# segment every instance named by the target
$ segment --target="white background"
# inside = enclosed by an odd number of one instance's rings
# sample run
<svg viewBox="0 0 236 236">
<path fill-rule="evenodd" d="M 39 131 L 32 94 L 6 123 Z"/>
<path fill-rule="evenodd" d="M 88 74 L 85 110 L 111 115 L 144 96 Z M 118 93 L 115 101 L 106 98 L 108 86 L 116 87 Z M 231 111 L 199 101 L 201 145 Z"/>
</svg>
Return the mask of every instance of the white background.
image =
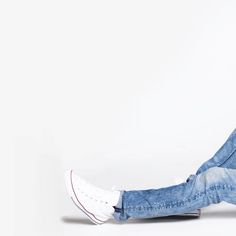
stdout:
<svg viewBox="0 0 236 236">
<path fill-rule="evenodd" d="M 1 202 L 1 230 L 5 231 L 3 235 L 135 235 L 154 234 L 197 235 L 209 232 L 218 235 L 235 231 L 236 207 L 222 203 L 202 210 L 202 218 L 193 220 L 170 219 L 140 220 L 131 220 L 121 225 L 112 220 L 101 226 L 94 225 L 74 206 L 65 192 L 63 176 L 65 170 L 72 167 L 77 174 L 97 185 L 109 189 L 114 185 L 123 189 L 144 189 L 172 185 L 176 178 L 186 178 L 215 153 L 236 126 L 236 2 L 232 0 L 213 1 L 205 0 L 193 1 L 189 0 L 137 1 L 124 0 L 114 1 L 61 1 L 46 0 L 36 1 L 3 1 L 0 4 L 0 79 Z"/>
</svg>

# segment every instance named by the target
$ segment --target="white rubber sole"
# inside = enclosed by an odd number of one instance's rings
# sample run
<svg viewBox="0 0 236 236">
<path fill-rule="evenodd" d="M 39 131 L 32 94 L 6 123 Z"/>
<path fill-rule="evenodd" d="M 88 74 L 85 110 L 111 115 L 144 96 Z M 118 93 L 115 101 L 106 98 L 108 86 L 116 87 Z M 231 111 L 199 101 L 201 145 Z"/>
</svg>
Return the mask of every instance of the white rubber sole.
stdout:
<svg viewBox="0 0 236 236">
<path fill-rule="evenodd" d="M 98 225 L 98 224 L 102 224 L 106 222 L 102 220 L 97 217 L 92 213 L 86 209 L 86 208 L 79 200 L 79 196 L 76 194 L 75 189 L 73 185 L 73 178 L 72 176 L 73 170 L 67 170 L 64 175 L 66 187 L 68 193 L 70 197 L 73 202 L 88 218 L 94 223 Z"/>
</svg>

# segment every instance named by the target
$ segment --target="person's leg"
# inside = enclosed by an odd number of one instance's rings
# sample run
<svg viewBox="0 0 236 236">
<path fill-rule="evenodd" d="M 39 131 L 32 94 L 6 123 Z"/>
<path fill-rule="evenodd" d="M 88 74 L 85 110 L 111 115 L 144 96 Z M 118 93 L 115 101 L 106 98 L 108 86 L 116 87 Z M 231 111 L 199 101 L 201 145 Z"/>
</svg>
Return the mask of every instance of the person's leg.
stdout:
<svg viewBox="0 0 236 236">
<path fill-rule="evenodd" d="M 198 170 L 195 175 L 191 175 L 184 183 L 164 188 L 143 190 L 133 190 L 127 191 L 123 190 L 117 191 L 107 191 L 87 183 L 82 179 L 77 176 L 72 177 L 71 171 L 66 172 L 65 177 L 66 183 L 70 197 L 74 204 L 79 208 L 96 224 L 102 224 L 112 215 L 118 221 L 126 220 L 131 217 L 138 218 L 146 218 L 173 215 L 190 214 L 198 212 L 201 208 L 213 203 L 217 203 L 221 201 L 225 201 L 231 203 L 236 204 L 236 189 L 235 185 L 236 177 L 236 128 L 223 145 L 211 159 L 204 163 Z"/>
<path fill-rule="evenodd" d="M 223 144 L 214 155 L 210 159 L 206 161 L 200 166 L 196 172 L 196 174 L 192 174 L 187 178 L 186 182 L 187 182 L 191 179 L 194 178 L 195 175 L 198 175 L 203 172 L 213 167 L 223 167 L 232 169 L 236 169 L 236 129 L 234 129 L 230 134 L 226 140 Z"/>
<path fill-rule="evenodd" d="M 188 182 L 181 183 L 181 184 L 157 189 L 135 190 L 122 190 L 121 193 L 120 198 L 116 206 L 114 206 L 115 211 L 113 214 L 114 219 L 119 222 L 124 221 L 130 218 L 149 218 L 172 215 L 177 215 L 181 213 L 193 211 L 191 210 L 202 208 L 214 203 L 215 204 L 224 201 L 229 203 L 236 204 L 236 169 L 232 169 L 220 167 L 212 167 L 198 175 L 194 175 Z"/>
<path fill-rule="evenodd" d="M 200 166 L 196 172 L 196 174 L 192 174 L 186 179 L 186 183 L 187 182 L 196 176 L 212 167 L 223 167 L 227 168 L 236 169 L 236 129 L 234 129 L 231 133 L 227 139 L 215 154 L 210 159 L 206 161 Z M 194 216 L 194 214 L 199 216 L 201 211 L 200 209 L 197 209 L 192 212 Z M 190 215 L 192 214 L 187 212 L 183 214 Z"/>
<path fill-rule="evenodd" d="M 227 139 L 217 152 L 214 155 L 214 156 L 202 164 L 197 171 L 196 174 L 197 175 L 203 172 L 212 167 L 218 166 L 219 167 L 223 167 L 227 168 L 236 169 L 236 129 L 234 129 L 231 133 Z"/>
<path fill-rule="evenodd" d="M 186 182 L 188 182 L 192 180 L 205 171 L 206 171 L 210 168 L 215 167 L 223 167 L 227 168 L 236 169 L 236 129 L 234 129 L 231 133 L 227 139 L 217 152 L 214 155 L 214 156 L 202 164 L 198 170 L 197 169 L 196 174 L 192 174 L 187 178 Z M 179 214 L 192 215 L 200 216 L 200 210 L 199 208 L 195 208 L 190 211 L 187 211 Z M 117 203 L 118 209 L 117 207 L 118 212 L 121 205 L 121 197 L 118 205 Z M 122 196 L 124 191 L 122 191 L 121 194 Z"/>
<path fill-rule="evenodd" d="M 187 178 L 186 182 L 187 182 L 196 176 L 209 169 L 209 168 L 216 167 L 223 167 L 227 168 L 236 169 L 236 129 L 234 129 L 230 134 L 226 140 L 216 153 L 210 159 L 206 161 L 200 166 L 196 172 L 196 174 L 192 174 Z M 201 212 L 201 210 L 200 209 L 196 209 L 194 213 L 198 213 L 199 216 Z"/>
</svg>

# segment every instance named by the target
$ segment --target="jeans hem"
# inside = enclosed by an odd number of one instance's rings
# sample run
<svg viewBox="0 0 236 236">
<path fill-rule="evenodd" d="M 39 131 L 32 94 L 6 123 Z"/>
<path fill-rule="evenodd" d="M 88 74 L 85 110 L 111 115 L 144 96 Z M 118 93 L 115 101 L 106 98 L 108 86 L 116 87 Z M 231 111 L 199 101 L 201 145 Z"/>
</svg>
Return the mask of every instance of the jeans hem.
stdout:
<svg viewBox="0 0 236 236">
<path fill-rule="evenodd" d="M 120 217 L 121 215 L 122 208 L 123 202 L 122 203 L 123 197 L 123 193 L 124 195 L 125 190 L 119 190 L 120 192 L 120 196 L 118 202 L 115 206 L 113 206 L 115 210 L 113 214 L 112 215 L 117 222 L 121 222 L 122 221 Z"/>
</svg>

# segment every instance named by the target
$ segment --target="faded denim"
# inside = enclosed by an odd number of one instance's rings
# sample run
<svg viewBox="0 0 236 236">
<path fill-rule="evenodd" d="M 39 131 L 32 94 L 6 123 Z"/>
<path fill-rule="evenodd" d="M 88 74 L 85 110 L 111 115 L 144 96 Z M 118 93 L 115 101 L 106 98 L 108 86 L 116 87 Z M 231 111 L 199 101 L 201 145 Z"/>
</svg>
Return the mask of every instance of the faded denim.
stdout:
<svg viewBox="0 0 236 236">
<path fill-rule="evenodd" d="M 121 192 L 120 198 L 118 204 L 114 206 L 115 210 L 113 214 L 114 219 L 119 222 L 127 220 L 130 218 L 151 218 L 172 215 L 177 215 L 198 210 L 211 204 L 216 204 L 224 201 L 236 205 L 236 130 L 235 128 L 225 142 L 215 154 L 212 158 L 202 164 L 195 174 L 190 175 L 185 182 L 180 184 L 157 189 L 135 190 L 120 190 Z"/>
</svg>

